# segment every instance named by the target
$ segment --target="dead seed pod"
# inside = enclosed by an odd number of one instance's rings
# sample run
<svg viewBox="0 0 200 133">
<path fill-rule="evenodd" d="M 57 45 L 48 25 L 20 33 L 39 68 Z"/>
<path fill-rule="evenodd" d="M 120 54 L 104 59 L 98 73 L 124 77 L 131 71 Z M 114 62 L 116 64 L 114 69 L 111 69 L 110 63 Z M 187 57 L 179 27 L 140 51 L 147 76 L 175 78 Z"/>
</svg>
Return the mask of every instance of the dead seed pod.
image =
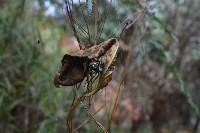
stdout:
<svg viewBox="0 0 200 133">
<path fill-rule="evenodd" d="M 59 85 L 66 86 L 72 86 L 77 84 L 81 82 L 88 76 L 92 73 L 95 73 L 101 75 L 101 80 L 100 78 L 101 84 L 98 86 L 101 88 L 105 87 L 112 78 L 112 74 L 115 63 L 115 60 L 116 56 L 119 46 L 119 40 L 116 38 L 112 38 L 105 41 L 103 42 L 98 45 L 95 45 L 89 48 L 80 51 L 76 53 L 71 53 L 64 55 L 63 60 L 62 58 L 61 65 L 62 65 L 60 70 L 56 75 L 54 79 L 54 85 L 58 87 Z"/>
</svg>

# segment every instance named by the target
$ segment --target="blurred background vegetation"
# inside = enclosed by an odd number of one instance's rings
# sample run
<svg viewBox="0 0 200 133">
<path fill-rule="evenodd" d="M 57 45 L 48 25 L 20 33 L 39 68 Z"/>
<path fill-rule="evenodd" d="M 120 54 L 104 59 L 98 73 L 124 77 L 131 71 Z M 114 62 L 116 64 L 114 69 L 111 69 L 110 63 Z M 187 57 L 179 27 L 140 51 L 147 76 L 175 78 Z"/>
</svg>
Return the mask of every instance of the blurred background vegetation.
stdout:
<svg viewBox="0 0 200 133">
<path fill-rule="evenodd" d="M 125 77 L 122 94 L 119 105 L 114 114 L 112 132 L 116 132 L 160 133 L 199 133 L 200 107 L 200 48 L 200 0 L 170 0 L 164 1 L 156 0 L 140 1 L 148 5 L 148 11 L 143 22 L 145 26 L 144 33 L 140 43 L 132 49 L 133 53 L 128 69 L 128 75 Z M 52 81 L 60 65 L 60 61 L 66 52 L 72 50 L 76 44 L 70 28 L 66 21 L 64 3 L 62 0 L 0 0 L 0 102 L 0 132 L 9 133 L 58 133 L 66 131 L 65 122 L 66 113 L 72 100 L 72 93 L 71 88 L 67 87 L 55 88 Z M 121 24 L 129 14 L 134 14 L 140 7 L 136 0 L 114 0 L 113 9 L 111 10 L 102 36 L 105 38 L 116 35 L 118 31 L 117 26 Z M 119 78 L 118 70 L 107 88 L 107 96 L 112 102 L 112 98 L 116 96 L 117 82 Z M 121 49 L 122 55 L 126 56 L 127 52 L 126 46 L 130 43 L 133 36 L 130 28 L 123 36 Z M 74 125 L 78 125 L 89 118 L 79 108 L 74 115 Z M 92 122 L 88 122 L 79 129 L 79 132 L 101 132 Z M 104 103 L 108 101 L 100 94 L 93 100 L 93 113 Z M 106 109 L 102 110 L 96 116 L 100 121 L 106 120 Z"/>
</svg>

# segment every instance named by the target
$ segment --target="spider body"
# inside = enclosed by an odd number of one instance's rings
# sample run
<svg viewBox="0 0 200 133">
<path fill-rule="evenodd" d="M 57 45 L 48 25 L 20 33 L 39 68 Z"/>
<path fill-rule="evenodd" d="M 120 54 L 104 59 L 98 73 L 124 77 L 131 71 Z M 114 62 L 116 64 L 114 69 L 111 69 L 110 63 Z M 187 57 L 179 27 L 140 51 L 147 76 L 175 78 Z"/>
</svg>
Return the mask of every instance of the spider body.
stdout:
<svg viewBox="0 0 200 133">
<path fill-rule="evenodd" d="M 94 60 L 90 62 L 89 67 L 89 71 L 92 72 L 101 73 L 103 70 L 103 66 L 101 62 L 97 60 Z"/>
</svg>

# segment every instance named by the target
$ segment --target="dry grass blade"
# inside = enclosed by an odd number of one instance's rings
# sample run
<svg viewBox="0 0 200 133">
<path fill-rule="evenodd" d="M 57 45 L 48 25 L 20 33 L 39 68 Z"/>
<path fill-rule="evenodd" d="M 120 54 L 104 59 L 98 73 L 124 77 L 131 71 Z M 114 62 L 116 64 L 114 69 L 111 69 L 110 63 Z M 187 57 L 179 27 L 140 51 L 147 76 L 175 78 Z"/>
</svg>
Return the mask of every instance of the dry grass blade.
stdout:
<svg viewBox="0 0 200 133">
<path fill-rule="evenodd" d="M 86 109 L 86 111 L 88 114 L 91 120 L 96 124 L 98 124 L 96 125 L 104 131 L 104 133 L 108 133 L 104 126 L 99 122 L 98 122 L 92 114 Z"/>
<path fill-rule="evenodd" d="M 78 128 L 74 129 L 75 132 L 83 126 L 88 122 L 89 122 L 89 119 L 86 120 L 78 126 L 76 127 Z M 93 115 L 94 116 L 100 112 L 106 105 L 102 105 Z"/>
<path fill-rule="evenodd" d="M 72 133 L 73 131 L 72 119 L 73 117 L 73 111 L 74 113 L 77 107 L 84 98 L 84 96 L 83 94 L 80 98 L 76 98 L 74 95 L 74 99 L 70 108 L 70 111 L 68 112 L 66 120 L 67 120 L 67 129 L 69 133 Z"/>
</svg>

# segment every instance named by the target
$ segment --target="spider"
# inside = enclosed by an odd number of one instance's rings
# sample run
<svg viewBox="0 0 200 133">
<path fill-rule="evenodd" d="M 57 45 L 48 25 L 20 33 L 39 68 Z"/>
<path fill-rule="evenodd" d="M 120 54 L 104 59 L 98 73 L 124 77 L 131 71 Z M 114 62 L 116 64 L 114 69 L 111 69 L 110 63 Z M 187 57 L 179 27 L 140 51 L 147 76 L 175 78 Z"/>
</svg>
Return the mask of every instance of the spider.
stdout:
<svg viewBox="0 0 200 133">
<path fill-rule="evenodd" d="M 101 63 L 102 62 L 97 59 L 92 59 L 88 66 L 88 75 L 90 78 L 91 79 L 87 81 L 92 82 L 96 81 L 96 78 L 97 80 L 99 76 L 103 71 L 103 64 Z"/>
<path fill-rule="evenodd" d="M 103 67 L 102 63 L 98 60 L 96 59 L 94 59 L 90 62 L 89 67 L 89 72 L 92 73 L 101 73 L 103 71 Z"/>
</svg>

